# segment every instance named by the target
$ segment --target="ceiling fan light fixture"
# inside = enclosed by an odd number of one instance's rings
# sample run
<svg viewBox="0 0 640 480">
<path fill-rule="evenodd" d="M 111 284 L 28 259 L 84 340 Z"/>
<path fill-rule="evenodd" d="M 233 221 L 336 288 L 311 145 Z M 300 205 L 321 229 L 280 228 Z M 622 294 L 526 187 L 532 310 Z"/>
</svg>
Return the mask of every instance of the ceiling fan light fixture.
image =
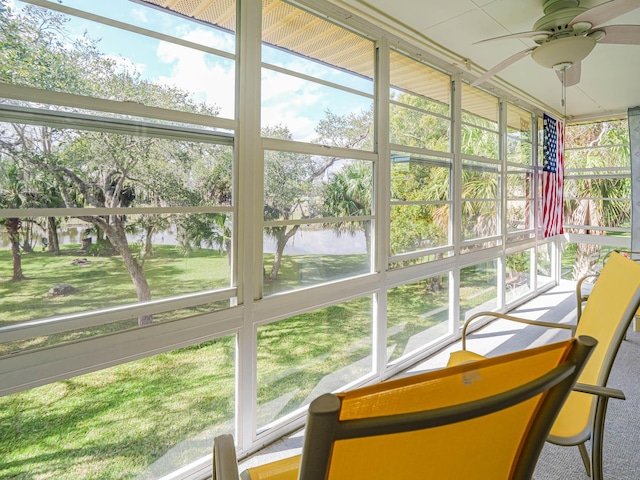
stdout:
<svg viewBox="0 0 640 480">
<path fill-rule="evenodd" d="M 563 62 L 552 66 L 552 68 L 557 71 L 561 71 L 565 70 L 569 68 L 574 64 L 570 62 Z"/>
<path fill-rule="evenodd" d="M 570 36 L 549 41 L 534 49 L 531 56 L 537 63 L 546 68 L 552 68 L 556 65 L 567 63 L 574 64 L 580 63 L 593 49 L 597 43 L 596 39 L 589 36 Z"/>
</svg>

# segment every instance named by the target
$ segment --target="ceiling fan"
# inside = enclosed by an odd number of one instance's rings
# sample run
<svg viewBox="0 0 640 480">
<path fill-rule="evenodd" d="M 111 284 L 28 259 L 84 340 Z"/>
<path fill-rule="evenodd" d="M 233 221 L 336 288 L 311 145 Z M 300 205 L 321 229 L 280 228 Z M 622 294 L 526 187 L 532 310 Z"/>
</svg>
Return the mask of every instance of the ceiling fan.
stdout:
<svg viewBox="0 0 640 480">
<path fill-rule="evenodd" d="M 529 55 L 541 66 L 554 69 L 565 86 L 573 86 L 580 82 L 582 60 L 588 56 L 597 43 L 640 45 L 640 25 L 616 25 L 602 26 L 602 24 L 640 7 L 640 0 L 611 0 L 589 9 L 580 6 L 580 0 L 546 0 L 543 5 L 544 16 L 536 21 L 532 31 L 516 33 L 484 40 L 476 43 L 516 38 L 531 38 L 537 45 L 514 54 L 493 67 L 475 81 L 472 85 L 477 86 L 517 61 Z"/>
</svg>

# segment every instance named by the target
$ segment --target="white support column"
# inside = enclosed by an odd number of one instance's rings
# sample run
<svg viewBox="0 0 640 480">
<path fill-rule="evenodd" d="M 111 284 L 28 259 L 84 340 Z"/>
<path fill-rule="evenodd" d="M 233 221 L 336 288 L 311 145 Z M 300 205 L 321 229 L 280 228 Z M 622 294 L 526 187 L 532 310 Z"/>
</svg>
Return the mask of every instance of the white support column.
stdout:
<svg viewBox="0 0 640 480">
<path fill-rule="evenodd" d="M 449 278 L 450 320 L 450 332 L 454 334 L 459 331 L 460 319 L 460 261 L 461 225 L 462 219 L 461 210 L 462 174 L 461 140 L 462 118 L 461 108 L 462 100 L 462 81 L 460 73 L 453 76 L 451 110 L 452 114 L 451 143 L 453 155 L 453 161 L 450 184 L 450 194 L 453 200 L 450 215 L 450 234 L 453 241 L 456 266 Z"/>
<path fill-rule="evenodd" d="M 640 251 L 640 106 L 628 109 L 628 119 L 630 146 L 631 164 L 631 205 L 632 209 L 631 228 L 631 250 L 636 251 Z M 634 320 L 634 331 L 640 331 L 640 322 Z"/>
<path fill-rule="evenodd" d="M 235 155 L 237 160 L 235 187 L 235 197 L 238 233 L 238 250 L 243 255 L 238 255 L 237 270 L 239 275 L 238 301 L 245 305 L 244 322 L 238 337 L 236 373 L 237 377 L 236 400 L 237 443 L 241 450 L 247 450 L 255 438 L 257 377 L 256 368 L 257 349 L 254 325 L 254 299 L 260 296 L 262 277 L 262 223 L 255 220 L 262 218 L 263 166 L 263 156 L 260 137 L 261 22 L 262 5 L 260 0 L 239 0 L 238 12 L 239 24 L 237 42 L 236 95 L 236 116 L 239 120 Z"/>
<path fill-rule="evenodd" d="M 376 181 L 374 185 L 374 200 L 373 211 L 375 218 L 375 235 L 372 256 L 374 271 L 382 273 L 380 287 L 374 303 L 373 346 L 373 367 L 377 376 L 384 375 L 387 363 L 386 347 L 387 337 L 387 293 L 384 280 L 389 266 L 390 242 L 390 197 L 391 171 L 389 137 L 390 50 L 389 44 L 385 37 L 376 43 L 375 113 L 375 152 L 378 156 L 375 166 L 374 173 Z"/>
</svg>

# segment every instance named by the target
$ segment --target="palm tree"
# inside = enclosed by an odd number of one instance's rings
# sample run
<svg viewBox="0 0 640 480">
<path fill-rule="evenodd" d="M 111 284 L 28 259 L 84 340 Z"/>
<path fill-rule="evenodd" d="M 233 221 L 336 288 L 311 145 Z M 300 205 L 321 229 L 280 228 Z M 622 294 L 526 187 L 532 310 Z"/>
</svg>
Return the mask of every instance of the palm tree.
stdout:
<svg viewBox="0 0 640 480">
<path fill-rule="evenodd" d="M 339 171 L 331 174 L 329 182 L 325 186 L 323 210 L 323 217 L 370 216 L 372 207 L 373 177 L 372 166 L 366 162 L 356 162 L 349 164 Z M 352 236 L 358 231 L 363 230 L 365 236 L 367 252 L 371 252 L 371 223 L 367 221 L 341 221 L 328 224 L 334 228 L 338 235 L 345 233 Z"/>
<path fill-rule="evenodd" d="M 0 164 L 0 208 L 5 209 L 16 209 L 31 206 L 33 196 L 28 192 L 24 181 L 21 176 L 20 170 L 15 163 L 9 163 L 3 160 Z M 0 219 L 0 223 L 5 226 L 11 245 L 13 265 L 13 272 L 11 281 L 20 281 L 26 279 L 23 273 L 22 269 L 20 245 L 20 233 L 22 225 L 22 220 L 17 217 L 6 218 Z"/>
<path fill-rule="evenodd" d="M 578 233 L 593 235 L 605 235 L 606 232 L 594 227 L 608 227 L 619 226 L 630 223 L 631 206 L 629 202 L 609 201 L 603 199 L 630 198 L 631 181 L 626 178 L 592 178 L 585 175 L 585 178 L 565 182 L 565 217 L 567 223 L 585 227 L 579 229 Z M 566 168 L 588 168 L 597 173 L 603 173 L 610 167 L 630 166 L 630 156 L 628 143 L 628 130 L 626 121 L 570 126 L 567 130 L 566 147 L 582 147 L 577 150 L 568 149 L 566 159 Z M 577 245 L 573 274 L 574 278 L 578 278 L 590 271 L 599 258 L 601 246 L 581 242 Z"/>
</svg>

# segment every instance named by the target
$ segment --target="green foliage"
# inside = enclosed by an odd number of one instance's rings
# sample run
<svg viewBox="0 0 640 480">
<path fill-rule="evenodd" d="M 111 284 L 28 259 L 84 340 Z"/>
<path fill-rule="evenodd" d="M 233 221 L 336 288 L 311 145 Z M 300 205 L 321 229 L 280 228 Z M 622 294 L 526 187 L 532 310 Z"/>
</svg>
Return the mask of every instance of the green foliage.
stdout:
<svg viewBox="0 0 640 480">
<path fill-rule="evenodd" d="M 23 184 L 32 194 L 32 206 L 120 208 L 134 206 L 184 206 L 229 204 L 231 196 L 231 147 L 161 139 L 133 133 L 129 135 L 14 124 L 0 126 L 0 158 L 10 158 L 24 173 Z M 121 68 L 117 60 L 105 55 L 100 51 L 99 42 L 86 34 L 74 40 L 67 30 L 67 17 L 44 8 L 27 6 L 19 13 L 3 16 L 3 27 L 0 34 L 0 80 L 9 83 L 114 100 L 216 116 L 218 109 L 193 100 L 190 93 L 165 84 L 156 84 L 142 78 L 139 72 Z M 229 236 L 228 226 L 218 222 L 214 231 L 197 230 L 194 223 L 167 218 L 157 220 L 151 216 L 139 215 L 132 219 L 122 215 L 113 215 L 108 218 L 95 216 L 81 218 L 108 238 L 115 250 L 125 258 L 132 254 L 124 233 L 128 230 L 145 232 L 147 240 L 159 229 L 177 222 L 185 244 L 215 243 Z M 126 263 L 132 278 L 138 278 L 140 300 L 151 296 L 145 286 L 141 265 L 147 255 L 152 253 L 145 249 L 142 256 Z M 105 253 L 98 244 L 93 254 Z M 193 240 L 185 237 L 187 233 L 195 236 Z"/>
</svg>

